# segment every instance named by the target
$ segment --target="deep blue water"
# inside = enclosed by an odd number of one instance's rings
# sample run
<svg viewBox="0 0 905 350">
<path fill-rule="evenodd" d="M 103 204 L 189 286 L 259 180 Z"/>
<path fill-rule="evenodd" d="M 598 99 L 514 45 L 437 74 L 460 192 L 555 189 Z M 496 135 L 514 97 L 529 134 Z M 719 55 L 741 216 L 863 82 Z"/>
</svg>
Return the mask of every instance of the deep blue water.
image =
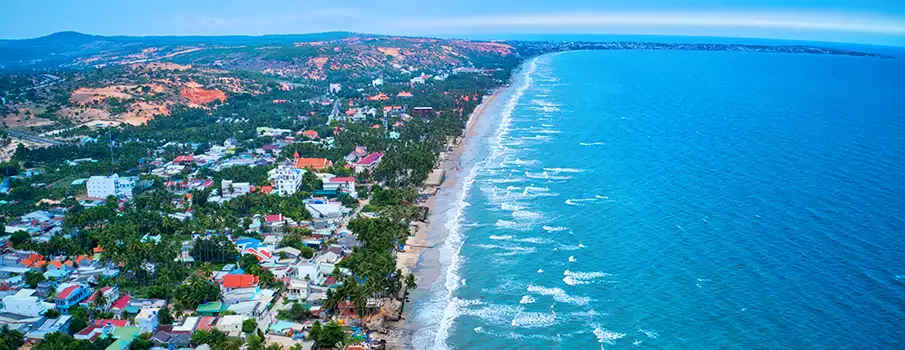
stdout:
<svg viewBox="0 0 905 350">
<path fill-rule="evenodd" d="M 611 51 L 547 55 L 525 64 L 508 91 L 491 106 L 491 115 L 482 120 L 486 137 L 472 139 L 460 191 L 462 202 L 449 200 L 448 229 L 452 232 L 440 251 L 444 274 L 415 309 L 415 320 L 423 326 L 414 339 L 415 348 L 503 349 L 654 348 L 905 348 L 905 61 L 822 55 L 711 52 Z"/>
</svg>

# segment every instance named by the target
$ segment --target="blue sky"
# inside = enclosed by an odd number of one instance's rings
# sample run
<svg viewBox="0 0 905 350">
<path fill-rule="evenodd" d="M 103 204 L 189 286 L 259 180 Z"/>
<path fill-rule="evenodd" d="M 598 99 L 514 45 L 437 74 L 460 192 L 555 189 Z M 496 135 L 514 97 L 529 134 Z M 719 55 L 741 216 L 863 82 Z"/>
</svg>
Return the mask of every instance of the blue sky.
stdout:
<svg viewBox="0 0 905 350">
<path fill-rule="evenodd" d="M 344 30 L 388 34 L 444 36 L 495 35 L 518 33 L 577 33 L 656 34 L 753 37 L 866 43 L 905 46 L 905 0 L 565 0 L 458 0 L 442 1 L 420 0 L 371 1 L 251 0 L 166 0 L 146 1 L 48 0 L 30 1 L 3 2 L 4 23 L 0 28 L 0 38 L 30 38 L 68 30 L 103 35 L 177 35 L 282 34 Z"/>
</svg>

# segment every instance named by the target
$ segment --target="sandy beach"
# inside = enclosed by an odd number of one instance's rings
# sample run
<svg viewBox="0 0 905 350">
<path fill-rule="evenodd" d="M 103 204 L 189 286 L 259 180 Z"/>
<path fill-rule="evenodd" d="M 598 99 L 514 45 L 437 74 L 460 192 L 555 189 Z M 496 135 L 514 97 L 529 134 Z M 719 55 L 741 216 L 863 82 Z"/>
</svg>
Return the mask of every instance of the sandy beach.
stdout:
<svg viewBox="0 0 905 350">
<path fill-rule="evenodd" d="M 475 128 L 479 120 L 483 117 L 488 106 L 506 89 L 498 88 L 490 95 L 485 97 L 481 104 L 475 109 L 469 117 L 464 136 L 457 138 L 449 151 L 441 153 L 439 164 L 434 168 L 443 170 L 445 174 L 443 181 L 437 191 L 440 192 L 454 188 L 459 180 L 459 171 L 456 169 L 460 158 L 466 149 L 466 139 L 475 135 Z M 420 258 L 425 249 L 432 247 L 429 232 L 438 228 L 430 224 L 436 215 L 435 211 L 436 207 L 437 195 L 432 195 L 422 205 L 429 208 L 428 222 L 412 222 L 413 233 L 406 242 L 406 251 L 397 253 L 397 268 L 408 274 L 417 266 Z M 423 286 L 420 276 L 417 284 Z"/>
<path fill-rule="evenodd" d="M 486 118 L 488 106 L 492 105 L 496 98 L 506 91 L 506 87 L 502 87 L 485 97 L 481 104 L 471 113 L 463 136 L 454 140 L 448 151 L 442 153 L 435 169 L 442 169 L 445 174 L 435 194 L 428 197 L 421 205 L 430 209 L 426 222 L 413 222 L 411 225 L 412 235 L 407 239 L 405 251 L 397 253 L 397 268 L 405 274 L 414 273 L 417 279 L 418 289 L 410 296 L 413 301 L 427 292 L 432 284 L 440 277 L 441 267 L 436 249 L 431 249 L 442 243 L 446 238 L 447 234 L 444 220 L 448 214 L 448 202 L 454 194 L 455 189 L 461 180 L 460 175 L 461 170 L 457 169 L 460 159 L 467 149 L 469 140 L 477 135 L 476 128 L 482 118 Z M 384 326 L 385 334 L 376 336 L 387 341 L 387 349 L 412 348 L 411 343 L 412 331 L 407 323 L 414 303 L 409 303 L 406 307 L 401 320 L 386 322 Z M 430 186 L 425 186 L 425 190 L 430 190 Z"/>
</svg>

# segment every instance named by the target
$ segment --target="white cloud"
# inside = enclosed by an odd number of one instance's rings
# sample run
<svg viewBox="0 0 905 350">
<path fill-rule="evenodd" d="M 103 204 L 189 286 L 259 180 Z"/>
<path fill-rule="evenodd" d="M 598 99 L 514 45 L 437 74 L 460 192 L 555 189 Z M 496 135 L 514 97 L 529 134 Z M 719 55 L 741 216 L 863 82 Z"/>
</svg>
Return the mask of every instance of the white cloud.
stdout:
<svg viewBox="0 0 905 350">
<path fill-rule="evenodd" d="M 495 28 L 527 27 L 548 29 L 553 28 L 574 28 L 651 27 L 725 28 L 809 30 L 843 32 L 905 35 L 905 20 L 884 18 L 854 14 L 844 14 L 797 12 L 598 12 L 590 13 L 519 14 L 473 17 L 435 18 L 395 21 L 396 26 L 407 28 Z"/>
</svg>

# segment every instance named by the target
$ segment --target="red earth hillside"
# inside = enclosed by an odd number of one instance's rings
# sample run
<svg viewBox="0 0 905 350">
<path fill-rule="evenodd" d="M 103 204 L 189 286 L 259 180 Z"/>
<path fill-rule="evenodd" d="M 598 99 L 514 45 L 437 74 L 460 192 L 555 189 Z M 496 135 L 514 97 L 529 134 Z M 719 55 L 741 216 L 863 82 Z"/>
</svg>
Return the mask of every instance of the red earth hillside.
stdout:
<svg viewBox="0 0 905 350">
<path fill-rule="evenodd" d="M 216 89 L 211 89 L 209 90 L 201 88 L 191 87 L 188 87 L 181 89 L 180 94 L 194 104 L 207 104 L 216 100 L 225 101 L 227 97 L 225 93 Z"/>
</svg>

